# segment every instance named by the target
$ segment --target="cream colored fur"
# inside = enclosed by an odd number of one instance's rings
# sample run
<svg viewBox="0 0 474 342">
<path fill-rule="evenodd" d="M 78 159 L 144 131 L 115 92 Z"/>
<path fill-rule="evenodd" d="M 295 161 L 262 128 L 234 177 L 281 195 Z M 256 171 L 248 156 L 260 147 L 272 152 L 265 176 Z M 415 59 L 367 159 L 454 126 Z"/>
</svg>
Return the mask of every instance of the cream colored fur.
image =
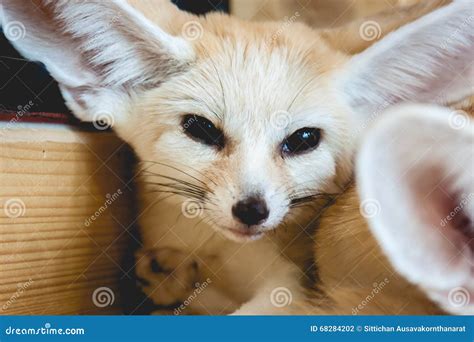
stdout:
<svg viewBox="0 0 474 342">
<path fill-rule="evenodd" d="M 473 221 L 473 171 L 474 127 L 472 123 L 472 105 L 464 106 L 466 118 L 462 125 L 453 125 L 453 109 L 422 105 L 410 105 L 397 108 L 388 113 L 369 134 L 363 145 L 357 164 L 358 195 L 353 183 L 323 215 L 315 237 L 315 259 L 319 282 L 310 302 L 301 302 L 298 310 L 288 311 L 294 314 L 391 314 L 472 314 L 474 309 L 473 269 L 474 255 L 472 245 L 474 233 Z M 456 211 L 456 215 L 465 215 L 471 221 L 453 220 L 446 226 L 441 223 L 448 213 L 462 207 L 463 211 Z M 461 202 L 460 191 L 472 195 L 469 201 Z"/>
<path fill-rule="evenodd" d="M 282 28 L 281 23 L 249 23 L 221 14 L 198 17 L 183 13 L 165 2 L 132 1 L 135 9 L 124 1 L 55 2 L 38 1 L 39 10 L 34 10 L 25 2 L 3 1 L 2 27 L 18 20 L 26 27 L 25 38 L 11 41 L 26 57 L 43 62 L 57 80 L 70 108 L 83 120 L 108 119 L 116 132 L 135 149 L 141 163 L 137 173 L 141 196 L 139 217 L 144 246 L 137 256 L 137 273 L 148 281 L 145 291 L 157 304 L 168 305 L 187 300 L 197 284 L 211 279 L 211 286 L 185 309 L 191 313 L 231 313 L 270 313 L 285 312 L 272 305 L 271 293 L 282 286 L 291 292 L 295 303 L 305 297 L 301 288 L 306 279 L 304 273 L 310 258 L 311 228 L 324 201 L 315 201 L 306 207 L 290 208 L 291 198 L 338 192 L 351 176 L 353 155 L 363 131 L 388 106 L 409 100 L 423 100 L 441 103 L 465 95 L 457 89 L 470 89 L 469 79 L 461 77 L 472 72 L 473 22 L 468 20 L 471 7 L 467 1 L 456 1 L 396 31 L 355 57 L 333 48 L 328 34 L 297 23 Z M 245 229 L 232 216 L 230 208 L 236 201 L 255 192 L 261 193 L 271 212 L 265 223 L 252 227 L 254 235 L 246 238 L 233 233 L 231 229 Z M 223 130 L 229 140 L 222 152 L 192 140 L 183 133 L 182 116 L 191 113 L 206 117 Z M 288 135 L 304 126 L 322 129 L 323 139 L 315 151 L 289 158 L 282 158 L 278 148 Z M 197 206 L 199 216 L 190 219 L 183 208 L 188 205 Z M 176 184 L 188 187 L 187 198 L 176 190 Z M 466 69 L 461 76 L 452 73 L 450 67 Z M 440 90 L 439 79 L 455 86 Z M 155 260 L 163 269 L 151 267 Z M 406 23 L 406 18 L 401 18 L 399 25 Z"/>
</svg>

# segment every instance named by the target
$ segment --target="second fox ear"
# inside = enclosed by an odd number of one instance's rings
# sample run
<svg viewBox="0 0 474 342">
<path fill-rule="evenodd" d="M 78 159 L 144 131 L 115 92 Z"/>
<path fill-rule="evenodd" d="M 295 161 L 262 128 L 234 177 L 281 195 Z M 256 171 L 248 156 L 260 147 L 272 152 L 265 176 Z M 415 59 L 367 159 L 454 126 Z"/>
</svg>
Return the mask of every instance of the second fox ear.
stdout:
<svg viewBox="0 0 474 342">
<path fill-rule="evenodd" d="M 361 212 L 367 212 L 364 208 L 374 209 L 367 215 L 371 230 L 396 270 L 410 281 L 420 286 L 430 298 L 439 303 L 442 308 L 451 313 L 474 314 L 474 125 L 470 124 L 467 114 L 433 106 L 412 105 L 399 107 L 389 111 L 382 120 L 371 129 L 362 147 L 357 166 L 358 182 L 362 201 Z"/>
<path fill-rule="evenodd" d="M 474 7 L 471 0 L 457 0 L 393 32 L 361 53 L 353 57 L 341 72 L 336 84 L 344 95 L 347 102 L 357 116 L 357 122 L 362 123 L 377 116 L 384 109 L 390 105 L 403 102 L 426 102 L 443 104 L 459 100 L 472 93 L 473 87 L 474 67 L 472 60 L 474 53 Z"/>
<path fill-rule="evenodd" d="M 89 121 L 100 119 L 104 112 L 109 114 L 109 120 L 118 121 L 123 119 L 126 98 L 136 90 L 155 86 L 172 74 L 183 70 L 194 55 L 191 45 L 184 39 L 172 36 L 150 21 L 123 0 L 99 1 L 60 1 L 38 0 L 27 1 L 3 0 L 0 21 L 6 36 L 20 53 L 31 60 L 43 63 L 51 74 L 58 82 L 66 102 L 73 112 L 82 120 Z"/>
</svg>

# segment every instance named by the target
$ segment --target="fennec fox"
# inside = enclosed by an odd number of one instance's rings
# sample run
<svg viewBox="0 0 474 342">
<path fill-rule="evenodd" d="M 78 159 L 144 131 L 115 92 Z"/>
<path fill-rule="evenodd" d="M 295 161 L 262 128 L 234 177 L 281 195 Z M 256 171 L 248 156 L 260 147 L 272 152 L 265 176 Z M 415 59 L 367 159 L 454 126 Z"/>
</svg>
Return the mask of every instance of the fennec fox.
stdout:
<svg viewBox="0 0 474 342">
<path fill-rule="evenodd" d="M 106 122 L 135 150 L 141 163 L 137 171 L 141 200 L 139 218 L 144 246 L 137 256 L 136 272 L 146 282 L 145 293 L 157 304 L 169 307 L 186 301 L 188 305 L 181 312 L 213 314 L 275 312 L 275 294 L 282 289 L 290 292 L 295 302 L 305 297 L 301 289 L 306 263 L 310 258 L 311 228 L 327 197 L 340 191 L 352 175 L 352 159 L 362 132 L 385 108 L 401 102 L 416 101 L 443 103 L 460 99 L 471 91 L 473 37 L 472 2 L 456 1 L 396 30 L 357 55 L 353 55 L 335 47 L 331 32 L 312 29 L 302 24 L 252 23 L 217 13 L 201 17 L 182 12 L 166 1 L 32 1 L 4 0 L 0 19 L 6 35 L 20 52 L 30 59 L 43 62 L 57 82 L 69 107 L 81 120 Z M 209 284 L 196 301 L 187 300 L 198 285 Z"/>
</svg>

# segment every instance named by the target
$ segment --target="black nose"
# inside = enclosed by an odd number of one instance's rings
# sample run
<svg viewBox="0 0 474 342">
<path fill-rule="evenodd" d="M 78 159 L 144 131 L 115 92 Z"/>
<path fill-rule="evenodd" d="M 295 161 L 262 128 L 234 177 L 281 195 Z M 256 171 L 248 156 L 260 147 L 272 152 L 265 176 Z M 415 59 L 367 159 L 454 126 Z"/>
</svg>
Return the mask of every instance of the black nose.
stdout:
<svg viewBox="0 0 474 342">
<path fill-rule="evenodd" d="M 232 207 L 232 212 L 235 218 L 236 218 L 241 222 L 249 226 L 259 224 L 269 217 L 269 211 L 265 202 L 263 198 L 257 197 L 250 197 L 246 199 L 238 202 Z"/>
</svg>

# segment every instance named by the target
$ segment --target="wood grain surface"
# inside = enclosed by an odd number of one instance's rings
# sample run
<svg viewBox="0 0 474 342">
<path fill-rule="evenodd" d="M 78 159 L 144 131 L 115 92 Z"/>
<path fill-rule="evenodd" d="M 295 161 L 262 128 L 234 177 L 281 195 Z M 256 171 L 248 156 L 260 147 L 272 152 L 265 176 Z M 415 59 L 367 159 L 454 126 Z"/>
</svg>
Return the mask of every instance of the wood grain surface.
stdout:
<svg viewBox="0 0 474 342">
<path fill-rule="evenodd" d="M 128 150 L 112 133 L 96 133 L 75 131 L 66 127 L 53 127 L 37 124 L 7 126 L 3 123 L 0 127 L 0 248 L 0 314 L 99 314 L 120 313 L 120 296 L 118 282 L 129 272 L 122 267 L 122 259 L 130 238 L 131 211 L 130 176 L 132 167 Z"/>
</svg>

